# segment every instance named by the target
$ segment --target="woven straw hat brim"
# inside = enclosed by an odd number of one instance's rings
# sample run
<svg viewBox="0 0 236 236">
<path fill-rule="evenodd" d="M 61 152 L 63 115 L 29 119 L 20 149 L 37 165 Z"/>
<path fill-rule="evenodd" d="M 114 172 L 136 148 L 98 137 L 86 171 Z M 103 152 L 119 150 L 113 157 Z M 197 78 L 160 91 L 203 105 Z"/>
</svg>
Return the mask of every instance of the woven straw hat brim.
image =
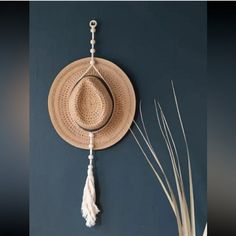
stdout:
<svg viewBox="0 0 236 236">
<path fill-rule="evenodd" d="M 98 69 L 112 93 L 114 101 L 114 107 L 112 115 L 108 123 L 101 129 L 95 132 L 94 147 L 95 150 L 104 149 L 109 147 L 115 144 L 122 139 L 129 129 L 132 123 L 135 114 L 136 102 L 134 89 L 127 75 L 117 66 L 113 63 L 107 60 L 95 57 L 96 67 Z M 64 68 L 56 77 L 49 92 L 48 103 L 49 114 L 53 125 L 58 134 L 68 143 L 76 147 L 84 149 L 88 149 L 88 145 L 89 141 L 88 132 L 78 126 L 78 125 L 73 118 L 69 109 L 69 101 L 71 92 L 79 80 L 90 64 L 89 63 L 91 58 L 85 58 L 73 62 Z M 93 68 L 85 75 L 98 76 L 97 72 Z"/>
</svg>

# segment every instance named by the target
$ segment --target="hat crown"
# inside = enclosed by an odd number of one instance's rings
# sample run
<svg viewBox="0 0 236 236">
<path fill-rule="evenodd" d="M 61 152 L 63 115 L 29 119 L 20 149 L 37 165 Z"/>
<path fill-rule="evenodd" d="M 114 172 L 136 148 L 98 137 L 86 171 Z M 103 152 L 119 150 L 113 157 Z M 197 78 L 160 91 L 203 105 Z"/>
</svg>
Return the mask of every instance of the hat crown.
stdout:
<svg viewBox="0 0 236 236">
<path fill-rule="evenodd" d="M 73 119 L 79 126 L 85 130 L 92 131 L 100 130 L 102 128 L 107 124 L 110 119 L 112 115 L 113 109 L 114 104 L 113 99 L 111 92 L 106 84 L 103 80 L 98 77 L 89 75 L 91 76 L 86 76 L 81 79 L 73 89 L 69 101 L 69 109 Z"/>
</svg>

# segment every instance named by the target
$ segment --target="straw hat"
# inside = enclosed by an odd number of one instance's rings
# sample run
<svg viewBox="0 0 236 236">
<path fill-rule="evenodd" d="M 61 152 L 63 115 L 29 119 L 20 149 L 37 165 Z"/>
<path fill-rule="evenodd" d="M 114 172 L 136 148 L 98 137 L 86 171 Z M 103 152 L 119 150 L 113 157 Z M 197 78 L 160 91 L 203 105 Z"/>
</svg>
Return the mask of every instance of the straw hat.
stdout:
<svg viewBox="0 0 236 236">
<path fill-rule="evenodd" d="M 95 137 L 94 142 L 94 149 L 102 149 L 110 147 L 119 141 L 126 133 L 130 127 L 134 117 L 136 104 L 135 95 L 131 82 L 127 76 L 118 66 L 107 60 L 99 58 L 94 58 L 97 70 L 92 67 L 86 72 L 90 62 L 90 58 L 85 58 L 76 61 L 68 65 L 58 74 L 53 83 L 49 92 L 48 105 L 50 117 L 53 125 L 57 132 L 65 141 L 74 146 L 79 148 L 88 149 L 88 141 L 89 143 L 88 131 L 92 131 Z"/>
</svg>

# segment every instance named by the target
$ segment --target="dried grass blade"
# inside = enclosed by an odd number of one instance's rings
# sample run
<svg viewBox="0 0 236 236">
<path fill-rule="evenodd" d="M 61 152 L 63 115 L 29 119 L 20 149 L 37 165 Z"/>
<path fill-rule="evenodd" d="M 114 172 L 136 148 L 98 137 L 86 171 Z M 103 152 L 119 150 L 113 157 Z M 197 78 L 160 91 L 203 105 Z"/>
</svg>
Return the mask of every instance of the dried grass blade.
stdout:
<svg viewBox="0 0 236 236">
<path fill-rule="evenodd" d="M 166 183 L 171 197 L 177 207 L 176 212 L 177 221 L 180 221 L 176 223 L 178 224 L 182 224 L 179 213 L 179 211 L 175 196 L 169 182 L 167 177 L 163 169 L 159 160 L 158 159 L 155 151 L 151 144 L 147 130 L 145 124 L 142 111 L 142 106 L 140 101 L 139 111 L 140 109 L 140 114 L 142 125 L 148 144 L 149 143 L 151 150 L 152 148 L 152 153 L 154 158 L 158 163 L 160 169 L 162 173 Z M 138 126 L 137 123 L 136 126 Z M 154 101 L 155 103 L 155 100 Z"/>
<path fill-rule="evenodd" d="M 142 104 L 140 100 L 139 107 L 139 111 L 141 119 L 142 125 L 144 132 L 144 133 L 149 144 L 153 151 L 154 152 L 155 152 L 152 145 L 147 132 L 146 127 L 143 116 L 142 109 Z"/>
<path fill-rule="evenodd" d="M 189 236 L 191 232 L 190 231 L 189 217 L 185 199 L 184 194 L 181 187 L 183 184 L 180 179 L 179 176 L 179 175 L 173 152 L 172 146 L 170 145 L 170 141 L 169 139 L 166 125 L 162 110 L 161 111 L 161 120 L 163 124 L 163 128 L 169 153 L 171 160 L 173 171 L 175 179 L 178 196 L 179 200 L 181 217 L 183 226 L 183 229 L 184 235 Z"/>
<path fill-rule="evenodd" d="M 166 118 L 161 106 L 159 102 L 158 101 L 158 106 L 161 112 L 161 113 L 163 116 L 166 126 L 170 139 L 171 143 L 169 144 L 173 146 L 174 152 L 176 157 L 178 170 L 180 179 L 183 184 L 182 174 L 179 158 L 178 152 L 176 146 L 173 136 L 170 129 Z M 156 101 L 154 100 L 156 112 L 157 112 L 157 108 Z M 158 112 L 157 115 L 158 117 Z"/>
<path fill-rule="evenodd" d="M 170 186 L 169 183 L 169 182 L 164 171 L 163 170 L 163 174 L 167 183 L 170 193 L 167 191 L 166 187 L 161 178 L 150 161 L 147 155 L 141 145 L 133 131 L 130 128 L 131 133 L 133 136 L 140 149 L 145 157 L 146 160 L 156 176 L 166 196 L 173 211 L 176 217 L 177 224 L 179 235 L 180 236 L 184 236 L 183 232 L 182 231 L 182 224 L 180 216 L 178 207 L 173 191 Z M 135 124 L 138 129 L 140 133 L 141 131 L 137 124 L 135 122 Z"/>
<path fill-rule="evenodd" d="M 179 174 L 179 179 L 178 179 L 180 187 L 181 195 L 181 202 L 182 206 L 181 210 L 183 211 L 184 217 L 185 218 L 181 220 L 185 220 L 185 225 L 184 223 L 185 231 L 189 233 L 187 234 L 190 235 L 191 233 L 191 222 L 189 216 L 189 209 L 187 204 L 185 191 L 184 189 L 184 185 L 180 172 Z M 169 145 L 170 153 L 171 156 L 172 154 L 172 158 L 176 169 L 177 169 L 177 166 L 176 166 L 174 153 L 172 147 L 172 146 L 174 147 L 175 146 L 173 136 L 169 127 L 167 120 L 159 103 L 158 104 L 158 105 L 160 109 L 162 121 L 165 128 L 164 130 L 168 145 Z M 178 156 L 177 150 L 176 148 L 175 152 L 175 156 L 177 153 Z M 181 171 L 180 164 L 179 166 L 179 170 Z M 177 156 L 176 157 L 178 163 L 178 159 Z"/>
<path fill-rule="evenodd" d="M 173 149 L 170 142 L 168 130 L 167 132 L 167 123 L 165 119 L 164 113 L 161 110 L 161 120 L 163 124 L 163 128 L 166 141 L 166 144 L 172 161 L 172 163 L 174 166 L 175 167 L 177 176 L 179 181 L 180 181 L 180 174 L 178 169 L 177 166 L 175 158 Z"/>
<path fill-rule="evenodd" d="M 151 153 L 155 159 L 158 165 L 162 172 L 164 172 L 164 171 L 160 162 L 158 158 L 157 157 L 157 156 L 153 150 L 145 136 L 142 131 L 138 125 L 134 120 L 133 122 L 141 135 L 144 141 L 148 147 Z"/>
<path fill-rule="evenodd" d="M 205 228 L 203 234 L 203 236 L 207 236 L 207 224 L 206 222 Z"/>
<path fill-rule="evenodd" d="M 148 157 L 141 145 L 136 136 L 132 130 L 131 128 L 130 131 L 133 136 L 139 147 L 146 159 L 149 165 L 153 171 L 157 178 L 159 182 L 160 183 L 163 190 L 166 195 L 167 198 L 175 214 L 176 214 L 176 207 L 175 207 L 171 197 L 169 193 L 166 188 L 166 187 L 161 178 L 155 169 Z"/>
<path fill-rule="evenodd" d="M 135 125 L 142 137 L 144 141 L 148 147 L 153 157 L 157 163 L 163 175 L 167 185 L 169 192 L 170 193 L 172 193 L 173 198 L 174 196 L 173 191 L 170 186 L 168 179 L 162 166 L 156 154 L 150 145 L 148 141 L 145 137 L 145 136 L 142 131 L 138 125 L 135 121 L 133 121 Z"/>
<path fill-rule="evenodd" d="M 173 191 L 170 186 L 168 179 L 160 162 L 158 158 L 157 159 L 157 155 L 150 141 L 148 133 L 146 127 L 143 116 L 142 107 L 142 106 L 140 101 L 139 111 L 140 109 L 140 114 L 142 125 L 144 132 L 146 138 L 148 143 L 149 143 L 149 145 L 152 150 L 152 154 L 160 169 L 166 182 L 169 192 L 172 193 L 172 199 L 174 196 Z M 138 126 L 137 123 L 134 122 L 136 126 Z"/>
<path fill-rule="evenodd" d="M 174 97 L 176 108 L 178 115 L 179 120 L 181 127 L 182 132 L 184 139 L 187 155 L 188 164 L 189 180 L 190 201 L 190 205 L 191 223 L 191 234 L 192 236 L 196 236 L 195 219 L 195 212 L 194 199 L 193 188 L 192 175 L 191 166 L 189 149 L 187 140 L 181 116 L 179 109 L 177 97 L 176 95 L 174 85 L 172 80 L 171 82 L 173 95 Z"/>
</svg>

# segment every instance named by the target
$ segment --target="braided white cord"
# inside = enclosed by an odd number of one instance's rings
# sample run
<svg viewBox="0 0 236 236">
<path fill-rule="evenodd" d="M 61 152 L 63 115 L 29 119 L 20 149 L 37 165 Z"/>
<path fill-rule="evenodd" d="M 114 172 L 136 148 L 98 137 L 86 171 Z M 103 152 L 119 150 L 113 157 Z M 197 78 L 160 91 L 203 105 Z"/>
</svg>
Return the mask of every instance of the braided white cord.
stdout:
<svg viewBox="0 0 236 236">
<path fill-rule="evenodd" d="M 88 156 L 90 163 L 89 161 L 89 165 L 93 166 L 92 165 L 93 157 L 93 152 L 94 142 L 93 144 L 94 138 L 94 134 L 91 132 L 89 132 L 89 147 L 88 145 L 89 149 L 89 156 Z"/>
<path fill-rule="evenodd" d="M 78 80 L 82 79 L 90 70 L 92 68 L 94 68 L 97 73 L 104 79 L 98 70 L 94 65 L 95 64 L 94 55 L 96 50 L 95 50 L 94 46 L 96 42 L 95 39 L 95 35 L 97 23 L 95 20 L 91 20 L 89 24 L 91 29 L 90 30 L 91 34 L 92 32 L 92 39 L 90 41 L 91 47 L 90 51 L 91 55 L 90 65 L 88 67 L 85 71 L 79 78 Z"/>
<path fill-rule="evenodd" d="M 95 50 L 94 46 L 96 42 L 95 39 L 95 35 L 97 23 L 95 20 L 91 20 L 89 24 L 90 28 L 91 28 L 90 31 L 92 34 L 92 39 L 90 40 L 91 48 L 90 50 L 91 56 L 90 64 L 84 73 L 80 76 L 79 80 L 85 76 L 83 75 L 85 75 L 89 72 L 91 68 L 93 68 L 101 78 L 105 81 L 105 79 L 104 78 L 95 65 L 94 55 L 96 50 Z"/>
</svg>

